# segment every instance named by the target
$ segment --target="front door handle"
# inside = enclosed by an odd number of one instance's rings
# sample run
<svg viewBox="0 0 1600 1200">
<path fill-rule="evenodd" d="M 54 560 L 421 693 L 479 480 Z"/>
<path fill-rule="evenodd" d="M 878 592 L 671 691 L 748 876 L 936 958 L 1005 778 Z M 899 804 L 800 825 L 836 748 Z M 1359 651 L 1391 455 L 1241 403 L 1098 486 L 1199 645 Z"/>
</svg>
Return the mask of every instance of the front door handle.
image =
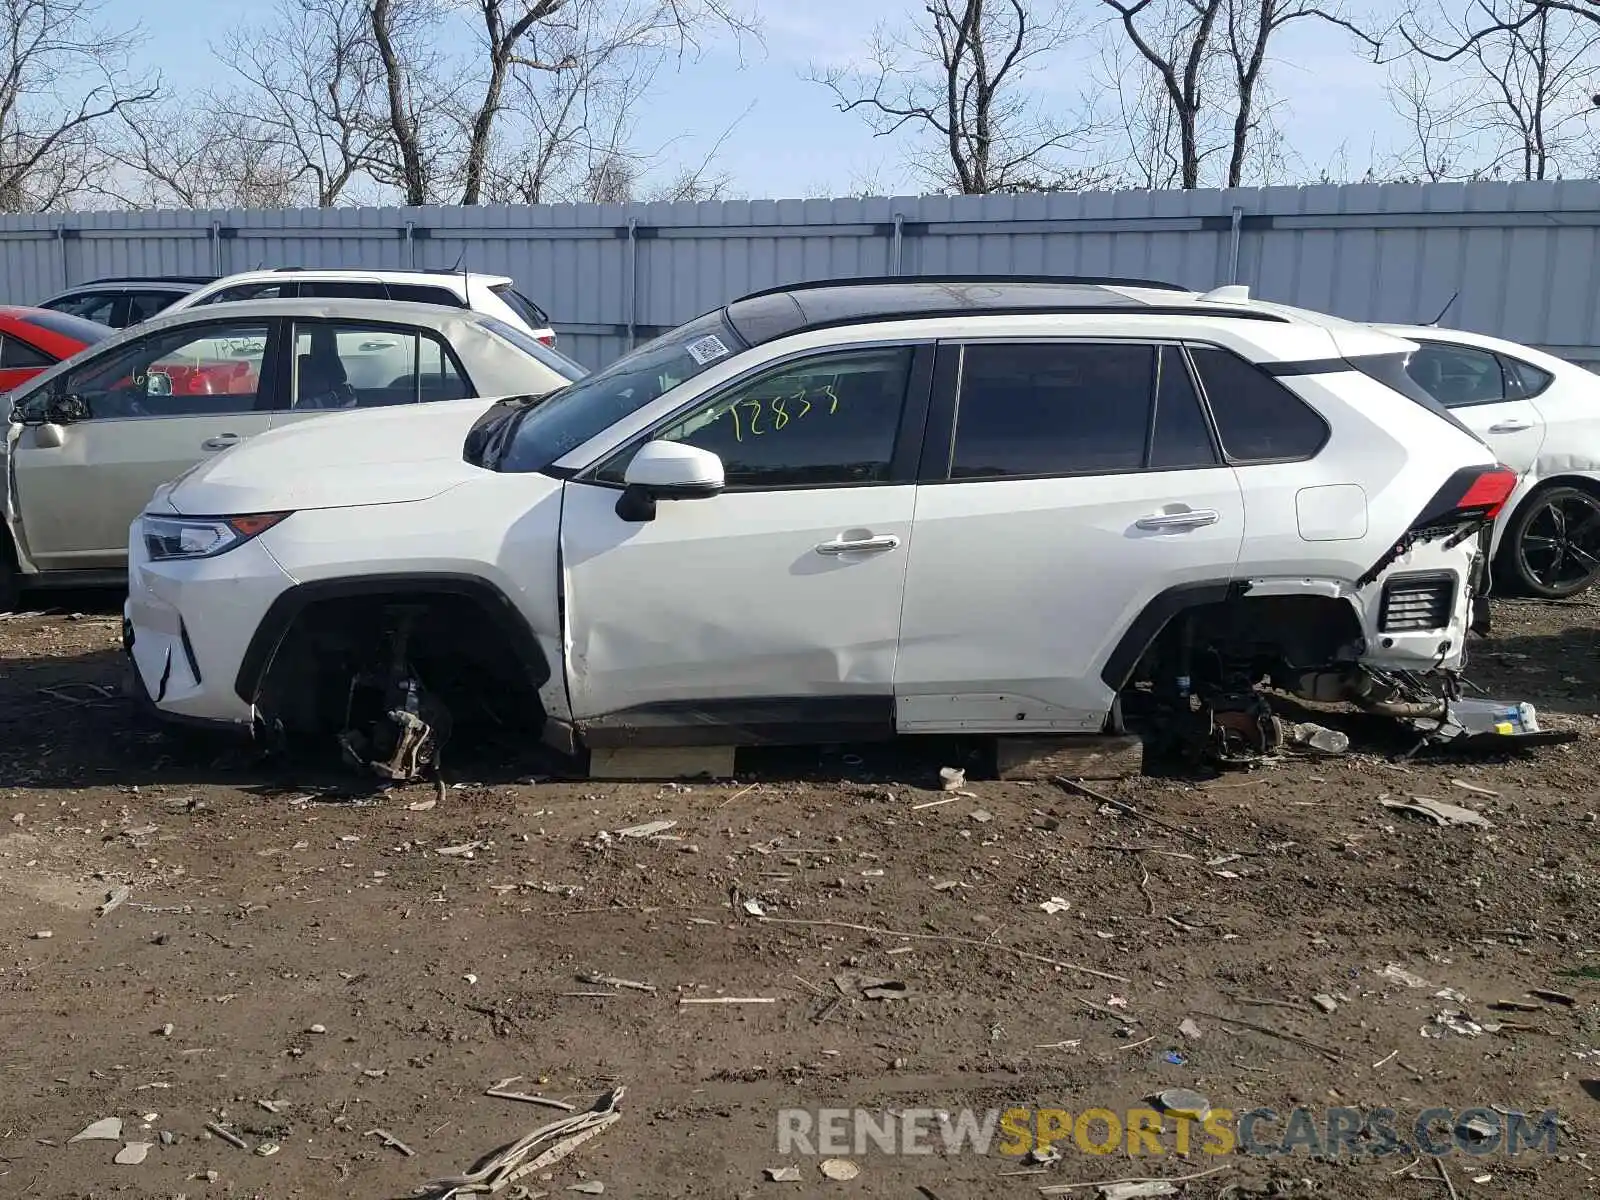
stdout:
<svg viewBox="0 0 1600 1200">
<path fill-rule="evenodd" d="M 900 544 L 900 537 L 893 535 L 886 535 L 852 540 L 837 540 L 819 544 L 814 548 L 818 554 L 832 556 L 855 553 L 880 553 L 896 549 Z"/>
<path fill-rule="evenodd" d="M 227 449 L 239 440 L 239 435 L 232 433 L 224 433 L 205 439 L 201 445 L 203 450 L 212 451 Z"/>
<path fill-rule="evenodd" d="M 1524 431 L 1532 428 L 1532 423 L 1518 420 L 1509 420 L 1489 426 L 1489 433 L 1512 433 Z"/>
<path fill-rule="evenodd" d="M 1211 525 L 1220 521 L 1220 513 L 1215 510 L 1201 509 L 1167 513 L 1158 513 L 1139 518 L 1135 523 L 1137 528 L 1151 531 L 1192 529 Z"/>
</svg>

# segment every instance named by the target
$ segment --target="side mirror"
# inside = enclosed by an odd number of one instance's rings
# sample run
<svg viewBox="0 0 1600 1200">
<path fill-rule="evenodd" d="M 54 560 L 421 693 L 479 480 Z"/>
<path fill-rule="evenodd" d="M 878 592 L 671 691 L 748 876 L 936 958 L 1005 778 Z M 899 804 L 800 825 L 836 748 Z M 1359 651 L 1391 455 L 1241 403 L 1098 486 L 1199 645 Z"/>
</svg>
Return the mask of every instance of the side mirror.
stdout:
<svg viewBox="0 0 1600 1200">
<path fill-rule="evenodd" d="M 625 489 L 617 504 L 616 512 L 622 519 L 632 521 L 650 521 L 656 516 L 656 500 L 709 498 L 720 493 L 725 484 L 723 463 L 717 455 L 709 451 L 681 443 L 657 440 L 647 443 L 636 452 L 624 474 Z"/>
</svg>

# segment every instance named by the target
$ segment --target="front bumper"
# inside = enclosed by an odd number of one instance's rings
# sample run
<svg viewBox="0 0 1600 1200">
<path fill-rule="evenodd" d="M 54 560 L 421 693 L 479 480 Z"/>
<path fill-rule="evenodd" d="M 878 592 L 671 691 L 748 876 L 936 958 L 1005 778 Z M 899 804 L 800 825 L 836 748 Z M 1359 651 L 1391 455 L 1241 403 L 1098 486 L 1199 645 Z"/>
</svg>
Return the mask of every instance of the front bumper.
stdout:
<svg viewBox="0 0 1600 1200">
<path fill-rule="evenodd" d="M 240 662 L 257 626 L 273 600 L 295 583 L 257 538 L 217 558 L 154 562 L 147 558 L 137 520 L 131 530 L 129 552 L 129 594 L 124 610 L 124 647 L 132 663 L 134 697 L 145 696 L 161 719 L 250 732 L 255 722 L 254 705 L 237 694 L 234 687 Z"/>
</svg>

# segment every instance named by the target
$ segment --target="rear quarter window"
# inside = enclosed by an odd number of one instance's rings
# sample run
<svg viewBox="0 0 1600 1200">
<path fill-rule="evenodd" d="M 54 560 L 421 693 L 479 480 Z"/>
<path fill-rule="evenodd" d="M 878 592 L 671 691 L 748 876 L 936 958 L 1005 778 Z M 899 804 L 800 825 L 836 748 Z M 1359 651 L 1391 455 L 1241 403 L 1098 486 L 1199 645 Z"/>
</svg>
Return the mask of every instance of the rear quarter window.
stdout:
<svg viewBox="0 0 1600 1200">
<path fill-rule="evenodd" d="M 1295 394 L 1257 366 L 1224 349 L 1207 346 L 1191 346 L 1190 351 L 1225 454 L 1231 461 L 1242 463 L 1293 461 L 1313 458 L 1327 441 L 1330 429 L 1320 416 Z"/>
</svg>

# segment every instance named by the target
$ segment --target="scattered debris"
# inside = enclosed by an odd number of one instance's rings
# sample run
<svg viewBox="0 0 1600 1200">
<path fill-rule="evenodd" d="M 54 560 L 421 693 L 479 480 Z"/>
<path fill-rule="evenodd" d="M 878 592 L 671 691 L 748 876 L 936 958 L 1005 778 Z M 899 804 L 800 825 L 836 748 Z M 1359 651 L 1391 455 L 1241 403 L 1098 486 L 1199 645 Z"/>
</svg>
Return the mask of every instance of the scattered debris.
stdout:
<svg viewBox="0 0 1600 1200">
<path fill-rule="evenodd" d="M 933 807 L 940 806 L 954 802 L 955 797 L 952 796 L 921 803 L 911 806 L 911 811 L 917 811 Z"/>
<path fill-rule="evenodd" d="M 1556 991 L 1544 989 L 1529 989 L 1527 995 L 1552 1003 L 1570 1007 L 1576 1006 L 1577 1002 L 1576 998 L 1568 994 Z"/>
<path fill-rule="evenodd" d="M 540 1105 L 564 1111 L 571 1112 L 576 1110 L 576 1106 L 566 1102 L 544 1097 L 538 1095 L 507 1090 L 511 1084 L 524 1078 L 520 1075 L 505 1078 L 487 1088 L 485 1092 L 487 1096 Z"/>
<path fill-rule="evenodd" d="M 474 1169 L 461 1175 L 433 1181 L 418 1190 L 416 1194 L 442 1200 L 462 1194 L 492 1194 L 500 1191 L 526 1175 L 545 1170 L 621 1119 L 618 1109 L 626 1088 L 619 1086 L 600 1098 L 590 1110 L 562 1118 L 538 1128 L 490 1156 Z M 535 1156 L 531 1157 L 541 1146 L 546 1147 Z"/>
<path fill-rule="evenodd" d="M 1140 1200 L 1147 1198 L 1178 1195 L 1178 1188 L 1170 1182 L 1159 1180 L 1144 1181 L 1113 1184 L 1101 1186 L 1099 1190 L 1099 1200 Z"/>
<path fill-rule="evenodd" d="M 385 1147 L 396 1149 L 406 1157 L 414 1156 L 414 1151 L 388 1131 L 380 1128 L 374 1128 L 363 1133 L 363 1137 L 378 1137 Z"/>
<path fill-rule="evenodd" d="M 1434 998 L 1444 999 L 1459 1004 L 1465 1004 L 1468 1000 L 1466 994 L 1457 989 L 1451 988 L 1443 988 L 1433 994 Z"/>
<path fill-rule="evenodd" d="M 1288 742 L 1293 745 L 1314 750 L 1327 755 L 1339 755 L 1348 751 L 1350 743 L 1348 735 L 1310 722 L 1287 725 L 1285 731 Z"/>
<path fill-rule="evenodd" d="M 1170 1065 L 1181 1066 L 1186 1065 L 1187 1060 L 1184 1055 L 1174 1050 L 1168 1050 L 1163 1054 L 1164 1061 Z"/>
<path fill-rule="evenodd" d="M 270 1157 L 279 1153 L 281 1147 L 278 1143 L 270 1141 L 265 1141 L 255 1146 L 254 1155 L 261 1157 Z"/>
<path fill-rule="evenodd" d="M 1474 1116 L 1460 1122 L 1457 1127 L 1457 1132 L 1464 1133 L 1474 1140 L 1483 1140 L 1495 1137 L 1500 1131 L 1499 1125 L 1480 1116 Z"/>
<path fill-rule="evenodd" d="M 119 1151 L 114 1158 L 114 1163 L 118 1165 L 138 1165 L 144 1162 L 153 1144 L 152 1142 L 128 1142 Z"/>
<path fill-rule="evenodd" d="M 119 886 L 106 893 L 104 901 L 97 907 L 96 912 L 97 917 L 103 917 L 126 902 L 131 895 L 131 889 L 126 886 Z"/>
<path fill-rule="evenodd" d="M 966 787 L 966 777 L 964 768 L 954 767 L 944 767 L 939 770 L 944 791 L 955 791 Z"/>
<path fill-rule="evenodd" d="M 1202 1038 L 1203 1034 L 1202 1030 L 1192 1018 L 1186 1018 L 1179 1024 L 1179 1033 L 1183 1036 L 1192 1040 L 1198 1040 Z"/>
<path fill-rule="evenodd" d="M 1033 1165 L 1044 1166 L 1050 1166 L 1062 1161 L 1064 1156 L 1061 1150 L 1054 1144 L 1050 1144 L 1043 1151 L 1036 1146 L 1027 1153 L 1024 1160 Z"/>
<path fill-rule="evenodd" d="M 206 1122 L 204 1128 L 212 1134 L 240 1150 L 249 1150 L 248 1145 L 243 1139 L 217 1122 Z"/>
<path fill-rule="evenodd" d="M 796 1166 L 788 1166 L 779 1168 L 770 1167 L 763 1169 L 769 1182 L 802 1182 L 801 1170 Z"/>
<path fill-rule="evenodd" d="M 286 1106 L 287 1102 L 264 1099 L 257 1099 L 256 1103 L 260 1108 L 269 1113 L 276 1115 L 281 1114 Z"/>
<path fill-rule="evenodd" d="M 968 815 L 971 820 L 978 823 L 983 824 L 987 823 L 993 820 L 993 815 L 987 811 L 982 809 L 976 809 Z"/>
<path fill-rule="evenodd" d="M 1494 798 L 1499 797 L 1501 793 L 1487 788 L 1482 787 L 1460 779 L 1452 779 L 1452 785 L 1470 792 Z"/>
<path fill-rule="evenodd" d="M 440 848 L 434 851 L 437 855 L 451 857 L 474 858 L 477 850 L 487 848 L 488 843 L 480 840 L 476 840 Z"/>
<path fill-rule="evenodd" d="M 680 1006 L 699 1005 L 767 1004 L 776 1003 L 778 999 L 769 997 L 680 997 L 678 1002 Z"/>
<path fill-rule="evenodd" d="M 1187 1088 L 1175 1088 L 1162 1091 L 1148 1098 L 1160 1106 L 1164 1112 L 1202 1122 L 1211 1110 L 1209 1099 L 1202 1094 Z"/>
<path fill-rule="evenodd" d="M 108 1117 L 93 1122 L 80 1132 L 69 1139 L 69 1143 L 87 1140 L 109 1140 L 120 1141 L 122 1133 L 122 1119 L 118 1117 Z"/>
<path fill-rule="evenodd" d="M 749 915 L 757 917 L 766 917 L 766 912 L 762 905 L 756 899 L 748 899 L 743 901 L 742 906 L 743 911 Z"/>
<path fill-rule="evenodd" d="M 1379 802 L 1387 809 L 1419 817 L 1436 825 L 1449 827 L 1458 826 L 1492 827 L 1491 823 L 1480 814 L 1471 809 L 1423 796 L 1412 796 L 1409 801 L 1396 800 L 1388 797 L 1380 797 Z"/>
<path fill-rule="evenodd" d="M 166 1037 L 171 1037 L 174 1031 L 175 1027 L 172 1022 L 165 1023 L 155 1031 L 159 1036 Z"/>
<path fill-rule="evenodd" d="M 315 1035 L 319 1035 L 326 1034 L 327 1030 L 325 1025 L 319 1023 L 315 1023 L 308 1027 L 308 1032 Z"/>
<path fill-rule="evenodd" d="M 1432 986 L 1428 981 L 1395 963 L 1389 963 L 1380 972 L 1381 976 L 1391 981 L 1399 983 L 1408 988 L 1424 988 Z"/>
<path fill-rule="evenodd" d="M 846 1159 L 824 1159 L 819 1164 L 819 1170 L 824 1177 L 836 1181 L 848 1181 L 856 1178 L 860 1172 L 859 1166 L 853 1161 Z"/>
<path fill-rule="evenodd" d="M 430 798 L 423 800 L 415 801 L 407 805 L 409 811 L 419 812 L 432 810 L 437 804 L 437 798 Z"/>
<path fill-rule="evenodd" d="M 1071 907 L 1070 902 L 1060 897 L 1052 897 L 1039 905 L 1040 909 L 1048 914 L 1053 915 L 1068 912 Z"/>
<path fill-rule="evenodd" d="M 1472 1037 L 1481 1036 L 1485 1031 L 1483 1026 L 1469 1019 L 1465 1013 L 1458 1011 L 1445 1011 L 1434 1015 L 1433 1024 L 1441 1029 L 1448 1030 L 1461 1036 Z M 1424 1036 L 1438 1037 L 1443 1035 L 1437 1032 L 1431 1033 L 1425 1027 Z"/>
<path fill-rule="evenodd" d="M 675 820 L 658 820 L 613 831 L 616 838 L 649 838 L 676 827 L 679 823 Z"/>
<path fill-rule="evenodd" d="M 597 1180 L 587 1180 L 567 1186 L 567 1191 L 593 1195 L 603 1194 L 605 1190 L 604 1182 Z"/>
<path fill-rule="evenodd" d="M 1330 995 L 1325 993 L 1319 993 L 1311 997 L 1311 1003 L 1327 1015 L 1333 1013 L 1338 1007 L 1337 1001 Z"/>
<path fill-rule="evenodd" d="M 656 985 L 616 977 L 590 973 L 580 974 L 576 977 L 580 982 L 600 986 L 608 986 L 616 988 L 652 993 L 658 990 Z"/>
<path fill-rule="evenodd" d="M 48 929 L 37 931 L 30 936 L 34 940 L 47 940 L 53 938 L 53 931 Z"/>
</svg>

